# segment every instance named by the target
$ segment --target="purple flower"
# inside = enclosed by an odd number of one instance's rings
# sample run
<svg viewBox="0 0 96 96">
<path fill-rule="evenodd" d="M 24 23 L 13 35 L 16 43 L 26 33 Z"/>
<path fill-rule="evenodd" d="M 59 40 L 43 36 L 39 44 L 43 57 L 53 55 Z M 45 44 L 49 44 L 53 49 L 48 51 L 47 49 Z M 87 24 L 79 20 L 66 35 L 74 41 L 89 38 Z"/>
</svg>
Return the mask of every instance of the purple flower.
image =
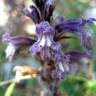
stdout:
<svg viewBox="0 0 96 96">
<path fill-rule="evenodd" d="M 56 25 L 55 29 L 56 28 L 59 32 L 63 32 L 61 31 L 66 32 L 72 32 L 76 33 L 80 31 L 83 26 L 85 22 L 86 21 L 84 21 L 81 19 L 68 19 L 70 20 L 65 20 L 63 23 Z"/>
<path fill-rule="evenodd" d="M 38 37 L 37 42 L 34 43 L 30 49 L 33 55 L 34 53 L 34 55 L 39 52 L 40 53 L 41 53 L 43 58 L 43 56 L 47 57 L 48 56 L 49 58 L 48 54 L 50 53 L 50 49 L 51 47 L 55 42 L 53 40 L 55 33 L 55 29 L 47 22 L 41 22 L 41 23 L 36 25 L 36 29 L 37 39 Z"/>
<path fill-rule="evenodd" d="M 38 23 L 40 20 L 40 16 L 39 12 L 36 7 L 32 5 L 33 6 L 28 7 L 23 10 L 24 15 L 25 15 L 32 19 L 34 23 Z"/>
<path fill-rule="evenodd" d="M 59 81 L 66 78 L 66 73 L 70 71 L 69 62 L 69 57 L 67 57 L 67 54 L 65 57 L 63 56 L 62 60 L 58 62 L 59 61 L 55 62 L 54 66 L 55 64 L 55 68 L 52 72 L 52 76 L 53 80 L 55 80 Z M 64 60 L 64 58 L 65 58 L 65 59 Z"/>
<path fill-rule="evenodd" d="M 81 71 L 81 72 L 86 72 L 87 68 L 88 68 L 87 62 L 88 64 L 88 58 L 89 60 L 92 56 L 92 53 L 90 51 L 78 52 L 73 51 L 73 52 L 66 53 L 65 55 L 70 55 L 69 68 L 70 69 L 69 72 L 70 73 L 73 75 L 76 75 L 76 72 Z M 84 70 L 85 70 L 85 71 L 84 71 Z"/>
<path fill-rule="evenodd" d="M 89 18 L 87 21 L 87 22 L 92 24 L 96 24 L 96 18 Z"/>
<path fill-rule="evenodd" d="M 55 42 L 54 40 L 55 32 L 54 26 L 53 28 L 48 22 L 41 22 L 41 23 L 36 25 L 36 34 L 38 39 L 37 40 L 32 46 L 30 49 L 31 52 L 33 56 L 36 55 L 38 55 L 39 54 L 42 60 L 46 62 L 49 62 L 50 60 L 53 61 L 54 67 L 56 68 L 53 72 L 54 75 L 56 73 L 57 74 L 56 72 L 58 72 L 58 77 L 57 75 L 58 79 L 63 78 L 62 76 L 64 75 L 62 74 L 69 71 L 69 65 L 68 67 L 69 60 L 69 56 L 64 54 L 61 49 L 61 46 L 59 42 Z M 55 77 L 54 78 L 55 80 Z"/>
<path fill-rule="evenodd" d="M 55 0 L 34 0 L 34 1 L 36 5 L 33 5 L 24 9 L 23 12 L 26 16 L 30 17 L 35 23 L 39 23 L 41 21 L 46 20 L 44 21 L 49 21 L 50 23 L 51 17 L 55 8 Z"/>
<path fill-rule="evenodd" d="M 47 0 L 47 1 L 44 8 L 45 10 L 45 19 L 44 20 L 50 21 L 50 19 L 52 15 L 55 8 L 55 1 L 57 0 Z"/>
<path fill-rule="evenodd" d="M 84 26 L 88 23 L 92 23 L 93 22 L 94 24 L 95 20 L 93 19 L 87 19 L 89 20 L 83 19 L 71 19 L 63 21 L 63 23 L 57 24 L 55 27 L 55 28 L 57 31 L 56 35 L 57 34 L 62 34 L 60 36 L 64 34 L 65 33 L 72 33 L 78 35 L 81 39 L 81 43 L 83 46 L 88 45 L 90 45 L 92 37 L 92 33 L 91 29 L 90 29 Z"/>
<path fill-rule="evenodd" d="M 24 47 L 31 46 L 31 48 L 29 49 L 32 54 L 32 56 L 39 56 L 43 64 L 41 65 L 44 65 L 40 71 L 40 75 L 38 71 L 39 77 L 41 74 L 41 79 L 42 78 L 47 81 L 46 82 L 51 84 L 54 83 L 54 84 L 58 81 L 65 78 L 66 73 L 70 72 L 71 73 L 74 69 L 73 62 L 76 62 L 78 65 L 82 59 L 83 58 L 89 58 L 90 56 L 89 52 L 70 52 L 66 53 L 62 51 L 61 43 L 58 41 L 66 37 L 65 33 L 71 33 L 76 35 L 80 37 L 81 43 L 81 45 L 85 47 L 86 46 L 87 48 L 90 47 L 91 43 L 92 35 L 92 31 L 88 28 L 87 28 L 86 24 L 94 24 L 96 21 L 94 18 L 87 19 L 87 20 L 82 18 L 80 19 L 71 19 L 65 20 L 63 16 L 61 16 L 57 17 L 55 24 L 50 20 L 52 20 L 51 18 L 53 14 L 53 12 L 55 8 L 55 1 L 57 0 L 34 0 L 34 5 L 24 9 L 23 12 L 26 16 L 30 17 L 36 25 L 36 30 L 35 28 L 36 34 L 36 40 L 32 40 L 31 38 L 23 36 L 15 36 L 11 37 L 9 33 L 7 33 L 3 35 L 3 39 L 2 41 L 7 43 L 8 45 L 8 46 L 5 51 L 6 53 L 6 58 L 10 61 L 11 61 L 16 51 Z M 67 38 L 70 38 L 70 36 L 68 37 L 67 35 Z M 74 73 L 77 71 L 75 70 L 73 73 Z M 55 83 L 53 82 L 56 81 Z"/>
<path fill-rule="evenodd" d="M 74 52 L 69 52 L 64 54 L 66 55 L 70 55 L 70 60 L 73 61 L 77 62 L 78 61 L 82 59 L 83 58 L 90 58 L 92 54 L 90 51 L 78 52 L 72 51 Z"/>
<path fill-rule="evenodd" d="M 36 41 L 34 40 L 33 40 L 30 38 L 23 36 L 16 36 L 12 37 L 7 33 L 5 33 L 2 38 L 3 40 L 2 41 L 7 43 L 8 45 L 5 51 L 6 55 L 6 58 L 10 61 L 11 61 L 15 53 L 18 49 L 23 48 L 29 46 L 30 46 Z"/>
</svg>

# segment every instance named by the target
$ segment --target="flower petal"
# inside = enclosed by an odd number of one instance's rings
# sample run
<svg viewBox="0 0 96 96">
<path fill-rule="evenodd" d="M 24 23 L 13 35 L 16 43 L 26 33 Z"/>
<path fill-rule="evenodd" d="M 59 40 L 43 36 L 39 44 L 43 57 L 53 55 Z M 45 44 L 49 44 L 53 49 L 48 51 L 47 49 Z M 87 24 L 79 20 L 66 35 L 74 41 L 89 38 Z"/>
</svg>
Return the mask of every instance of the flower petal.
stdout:
<svg viewBox="0 0 96 96">
<path fill-rule="evenodd" d="M 14 55 L 17 48 L 16 46 L 15 46 L 11 43 L 10 42 L 5 51 L 6 55 L 6 58 L 10 61 L 12 61 Z"/>
<path fill-rule="evenodd" d="M 34 57 L 39 51 L 40 53 L 41 48 L 38 44 L 38 42 L 35 42 L 31 47 L 29 50 L 32 54 Z"/>
<path fill-rule="evenodd" d="M 45 20 L 49 21 L 50 23 L 50 19 L 52 18 L 50 18 L 52 15 L 55 8 L 55 0 L 47 0 L 47 1 L 45 5 L 45 9 L 44 7 L 45 11 Z"/>
<path fill-rule="evenodd" d="M 79 36 L 81 40 L 81 46 L 88 47 L 91 45 L 92 34 L 92 30 L 88 28 L 87 28 L 84 26 L 88 23 L 94 23 L 96 20 L 92 18 L 91 18 L 87 20 L 85 19 L 69 19 L 62 22 L 64 23 L 59 24 L 58 23 L 55 27 L 57 31 L 56 35 L 57 35 L 57 39 L 61 39 L 59 37 L 64 34 L 67 33 L 71 33 L 75 34 Z M 56 40 L 56 36 L 55 36 L 55 40 L 58 41 L 60 40 Z M 60 35 L 58 38 L 58 33 Z"/>
<path fill-rule="evenodd" d="M 33 40 L 30 38 L 22 36 L 17 36 L 11 37 L 11 36 L 5 39 L 5 38 L 7 35 L 4 37 L 3 36 L 3 41 L 8 43 L 8 48 L 7 46 L 5 53 L 6 51 L 6 58 L 10 61 L 12 61 L 12 59 L 16 51 L 21 48 L 25 47 L 32 46 L 32 44 L 36 41 L 34 40 Z"/>
<path fill-rule="evenodd" d="M 15 37 L 10 37 L 10 42 L 16 46 L 20 47 L 27 46 L 25 47 L 30 46 L 36 41 L 28 37 L 22 36 L 13 36 Z"/>
<path fill-rule="evenodd" d="M 23 11 L 24 15 L 28 16 L 29 17 L 33 20 L 34 23 L 38 23 L 40 20 L 40 15 L 36 7 L 32 5 L 32 6 L 29 7 L 24 9 Z"/>
</svg>

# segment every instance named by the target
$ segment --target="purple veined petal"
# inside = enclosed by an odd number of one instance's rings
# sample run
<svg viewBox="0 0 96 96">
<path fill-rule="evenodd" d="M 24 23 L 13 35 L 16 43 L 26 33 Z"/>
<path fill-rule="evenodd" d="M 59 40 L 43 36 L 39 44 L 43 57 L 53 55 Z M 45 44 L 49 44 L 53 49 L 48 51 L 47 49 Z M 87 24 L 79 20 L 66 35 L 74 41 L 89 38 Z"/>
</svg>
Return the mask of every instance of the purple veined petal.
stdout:
<svg viewBox="0 0 96 96">
<path fill-rule="evenodd" d="M 50 17 L 51 17 L 55 8 L 55 1 L 57 0 L 47 0 L 47 1 L 44 8 L 45 10 L 45 20 L 50 21 Z"/>
<path fill-rule="evenodd" d="M 65 20 L 64 24 L 67 25 L 79 25 L 79 26 L 83 24 L 84 23 L 82 19 L 67 19 L 69 20 Z"/>
<path fill-rule="evenodd" d="M 36 41 L 28 37 L 22 36 L 13 36 L 15 37 L 10 37 L 10 42 L 16 46 L 21 47 L 26 46 L 24 47 L 30 46 Z"/>
<path fill-rule="evenodd" d="M 74 62 L 81 60 L 83 58 L 90 58 L 92 54 L 90 53 L 92 52 L 86 51 L 82 52 L 78 52 L 72 51 L 74 52 L 65 53 L 65 55 L 70 55 L 70 61 L 76 61 Z"/>
<path fill-rule="evenodd" d="M 65 31 L 69 29 L 71 31 L 79 31 L 78 28 L 80 28 L 84 27 L 86 23 L 94 23 L 96 20 L 96 19 L 92 18 L 87 19 L 89 20 L 81 18 L 79 19 L 71 19 L 65 20 L 61 23 L 56 25 L 55 27 L 56 29 L 61 31 Z"/>
<path fill-rule="evenodd" d="M 82 20 L 76 20 L 74 19 L 70 20 L 71 19 L 67 20 L 66 21 L 62 23 L 57 25 L 55 28 L 60 32 L 63 32 L 61 31 L 65 32 L 69 32 L 74 33 L 75 31 L 75 33 L 80 31 L 80 30 L 82 26 L 81 27 L 82 23 Z"/>
<path fill-rule="evenodd" d="M 46 61 L 47 60 L 53 60 L 54 57 L 53 57 L 51 53 L 52 49 L 51 51 L 50 47 L 43 46 L 45 47 L 40 47 L 41 49 L 39 51 L 41 59 Z"/>
<path fill-rule="evenodd" d="M 7 60 L 12 61 L 14 55 L 17 49 L 18 48 L 11 43 L 9 43 L 5 51 L 6 55 L 6 59 L 9 59 Z"/>
<path fill-rule="evenodd" d="M 15 36 L 13 37 L 8 37 L 8 40 L 6 37 L 5 42 L 9 43 L 8 44 L 8 48 L 7 46 L 5 53 L 6 51 L 6 58 L 10 61 L 12 61 L 12 59 L 16 51 L 21 48 L 26 47 L 32 46 L 32 44 L 36 41 L 34 40 L 33 40 L 30 38 L 22 36 Z"/>
<path fill-rule="evenodd" d="M 44 60 L 48 60 L 50 58 L 49 53 L 50 55 L 48 48 L 47 47 L 43 47 L 40 52 L 41 59 Z"/>
<path fill-rule="evenodd" d="M 38 37 L 46 34 L 52 35 L 54 38 L 55 32 L 55 30 L 48 22 L 44 21 L 46 22 L 42 22 L 36 25 L 36 32 Z"/>
<path fill-rule="evenodd" d="M 84 27 L 86 25 L 84 24 L 90 23 L 94 23 L 96 20 L 96 19 L 92 18 L 88 19 L 89 20 L 84 19 L 80 18 L 82 19 L 74 19 L 64 20 L 66 21 L 61 24 L 62 25 L 57 25 L 57 30 L 58 28 L 62 31 L 65 30 L 65 31 L 69 29 L 71 31 L 78 31 L 79 33 L 80 28 Z"/>
<path fill-rule="evenodd" d="M 79 34 L 81 31 L 81 30 L 85 25 L 87 23 L 86 20 L 82 19 L 67 19 L 69 20 L 65 20 L 63 23 L 59 24 L 58 23 L 55 27 L 57 31 L 58 29 L 58 32 L 62 32 L 66 33 L 67 32 L 75 34 Z"/>
<path fill-rule="evenodd" d="M 61 59 L 61 55 L 59 51 L 60 50 L 54 49 L 53 43 L 51 46 L 47 46 L 49 45 L 43 47 L 40 53 L 41 53 L 41 57 L 44 58 L 46 58 L 48 60 L 49 59 L 50 60 L 51 59 L 55 61 L 60 61 Z"/>
<path fill-rule="evenodd" d="M 40 14 L 35 5 L 34 7 L 33 5 L 29 7 L 28 7 L 23 10 L 23 14 L 27 16 L 32 19 L 34 23 L 38 23 L 39 22 L 41 17 L 40 18 Z"/>
<path fill-rule="evenodd" d="M 36 25 L 36 29 L 37 37 L 38 37 L 36 43 L 32 45 L 34 46 L 31 47 L 31 51 L 35 56 L 37 52 L 38 53 L 39 52 L 43 60 L 45 58 L 50 58 L 51 57 L 50 54 L 52 53 L 48 52 L 52 50 L 50 50 L 50 46 L 51 48 L 53 44 L 54 43 L 53 38 L 55 34 L 55 31 L 53 27 L 51 27 L 51 25 L 47 22 L 41 22 L 41 23 Z M 34 50 L 34 48 L 35 48 L 37 50 Z M 38 47 L 36 48 L 34 47 Z"/>
<path fill-rule="evenodd" d="M 93 19 L 87 19 L 89 20 L 83 19 L 70 19 L 63 22 L 64 23 L 59 24 L 55 27 L 58 31 L 56 32 L 59 32 L 55 35 L 61 34 L 62 35 L 65 33 L 71 33 L 75 34 L 79 36 L 81 40 L 81 47 L 84 47 L 82 46 L 86 47 L 90 47 L 91 46 L 92 36 L 92 32 L 93 34 L 92 30 L 85 27 L 85 24 L 90 23 L 91 23 L 95 20 Z M 59 37 L 58 39 L 60 39 Z"/>
<path fill-rule="evenodd" d="M 96 25 L 96 18 L 90 18 L 86 20 L 88 24 L 89 23 L 94 24 Z"/>
<path fill-rule="evenodd" d="M 3 42 L 15 44 L 13 45 L 18 46 L 29 46 L 31 45 L 36 41 L 28 37 L 24 36 L 13 36 L 11 37 L 9 33 L 5 33 L 4 35 L 3 33 L 2 40 Z"/>
</svg>

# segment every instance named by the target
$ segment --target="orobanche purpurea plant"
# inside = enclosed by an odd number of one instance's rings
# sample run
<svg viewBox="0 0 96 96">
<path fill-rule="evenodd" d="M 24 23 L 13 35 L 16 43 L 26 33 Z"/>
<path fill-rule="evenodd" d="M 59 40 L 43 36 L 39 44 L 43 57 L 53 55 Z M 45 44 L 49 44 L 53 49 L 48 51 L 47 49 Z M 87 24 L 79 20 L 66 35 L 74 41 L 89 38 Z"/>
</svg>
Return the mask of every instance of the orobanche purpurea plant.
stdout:
<svg viewBox="0 0 96 96">
<path fill-rule="evenodd" d="M 90 57 L 91 55 L 91 50 L 89 50 L 88 46 L 91 46 L 92 34 L 92 30 L 86 25 L 90 24 L 94 24 L 94 23 L 96 20 L 94 18 L 84 19 L 86 18 L 71 19 L 67 19 L 67 20 L 62 16 L 56 16 L 58 17 L 54 19 L 54 15 L 53 13 L 55 8 L 56 2 L 55 0 L 33 0 L 34 4 L 26 8 L 22 11 L 24 15 L 25 15 L 32 19 L 36 27 L 35 32 L 35 38 L 33 39 L 29 37 L 23 36 L 10 36 L 10 34 L 9 32 L 5 32 L 2 37 L 3 40 L 2 41 L 7 43 L 8 45 L 5 51 L 6 53 L 6 58 L 11 62 L 13 58 L 15 53 L 20 49 L 20 50 L 24 47 L 29 47 L 28 51 L 36 58 L 40 61 L 41 65 L 40 69 L 36 69 L 26 66 L 16 66 L 14 69 L 17 73 L 15 77 L 17 78 L 17 82 L 18 81 L 21 74 L 23 75 L 28 74 L 26 75 L 31 75 L 35 74 L 37 78 L 38 80 L 38 78 L 42 81 L 45 86 L 43 92 L 45 93 L 42 95 L 47 96 L 61 96 L 60 92 L 58 92 L 58 84 L 59 84 L 61 80 L 65 79 L 67 74 L 69 73 L 70 75 L 74 69 L 70 61 L 72 60 L 76 62 L 82 58 L 85 57 Z M 84 48 L 84 51 L 80 52 L 76 51 L 65 52 L 67 51 L 62 50 L 62 46 L 60 41 L 63 40 L 63 41 L 66 39 L 73 38 L 75 38 L 67 34 L 69 33 L 74 34 L 79 37 L 80 37 L 80 47 Z M 55 20 L 57 21 L 59 22 L 55 22 Z"/>
</svg>

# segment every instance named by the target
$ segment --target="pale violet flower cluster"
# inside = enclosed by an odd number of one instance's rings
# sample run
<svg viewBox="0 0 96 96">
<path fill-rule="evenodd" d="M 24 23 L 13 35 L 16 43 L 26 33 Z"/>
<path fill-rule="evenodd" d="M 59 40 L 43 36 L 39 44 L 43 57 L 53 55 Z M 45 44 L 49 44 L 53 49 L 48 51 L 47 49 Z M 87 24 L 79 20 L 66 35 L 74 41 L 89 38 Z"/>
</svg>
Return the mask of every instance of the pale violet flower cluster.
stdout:
<svg viewBox="0 0 96 96">
<path fill-rule="evenodd" d="M 34 4 L 23 10 L 23 14 L 27 16 L 32 19 L 36 26 L 36 31 L 35 29 L 37 39 L 34 40 L 29 37 L 23 36 L 15 36 L 11 37 L 11 36 L 5 33 L 3 36 L 3 41 L 7 42 L 8 45 L 5 52 L 6 52 L 6 57 L 10 62 L 16 52 L 24 47 L 28 47 L 29 45 L 29 50 L 33 57 L 34 56 L 38 56 L 40 60 L 41 62 L 42 60 L 42 69 L 39 75 L 41 75 L 42 80 L 49 82 L 59 81 L 65 78 L 65 76 L 69 71 L 70 73 L 71 68 L 73 68 L 70 63 L 70 60 L 74 60 L 72 61 L 79 59 L 80 61 L 80 57 L 90 57 L 88 53 L 89 51 L 89 49 L 87 53 L 87 47 L 92 45 L 91 44 L 92 34 L 92 30 L 87 27 L 86 25 L 89 24 L 94 24 L 94 23 L 96 20 L 93 18 L 86 19 L 82 18 L 74 19 L 67 19 L 67 20 L 62 16 L 58 16 L 58 23 L 53 24 L 52 19 L 54 18 L 53 13 L 53 12 L 55 8 L 55 0 L 33 0 Z M 86 47 L 86 52 L 66 52 L 62 51 L 62 47 L 60 42 L 58 42 L 62 39 L 66 39 L 67 38 L 64 34 L 66 33 L 71 33 L 77 35 L 81 40 L 81 47 Z M 67 37 L 70 38 L 70 37 L 71 36 Z"/>
</svg>

